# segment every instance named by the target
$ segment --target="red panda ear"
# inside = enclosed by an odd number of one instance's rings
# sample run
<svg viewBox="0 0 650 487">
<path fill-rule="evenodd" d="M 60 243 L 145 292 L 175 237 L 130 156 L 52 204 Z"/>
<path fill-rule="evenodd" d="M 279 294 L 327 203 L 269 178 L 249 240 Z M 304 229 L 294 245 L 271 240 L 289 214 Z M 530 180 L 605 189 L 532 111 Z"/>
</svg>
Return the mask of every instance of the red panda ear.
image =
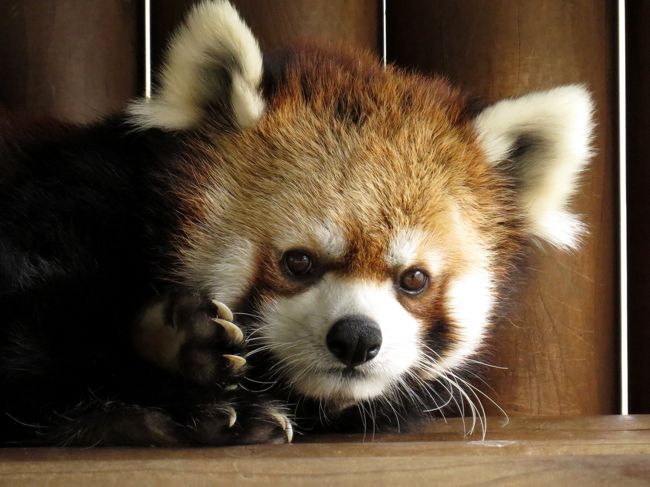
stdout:
<svg viewBox="0 0 650 487">
<path fill-rule="evenodd" d="M 246 128 L 254 125 L 264 112 L 264 102 L 260 94 L 260 84 L 262 80 L 262 57 L 258 43 L 235 9 L 226 0 L 200 2 L 192 8 L 183 25 L 176 31 L 166 52 L 166 62 L 160 74 L 160 87 L 150 99 L 137 100 L 128 107 L 131 123 L 141 128 L 159 128 L 165 130 L 185 130 L 195 128 L 209 116 L 209 122 L 223 124 L 237 128 Z"/>
<path fill-rule="evenodd" d="M 567 210 L 567 206 L 577 187 L 578 176 L 588 163 L 592 155 L 591 144 L 593 125 L 593 105 L 590 95 L 583 87 L 572 85 L 530 94 L 519 98 L 500 101 L 482 111 L 474 121 L 480 143 L 490 162 L 496 165 L 507 165 L 519 183 L 520 203 L 527 216 L 530 234 L 561 248 L 576 248 L 583 230 L 583 225 L 578 218 Z"/>
</svg>

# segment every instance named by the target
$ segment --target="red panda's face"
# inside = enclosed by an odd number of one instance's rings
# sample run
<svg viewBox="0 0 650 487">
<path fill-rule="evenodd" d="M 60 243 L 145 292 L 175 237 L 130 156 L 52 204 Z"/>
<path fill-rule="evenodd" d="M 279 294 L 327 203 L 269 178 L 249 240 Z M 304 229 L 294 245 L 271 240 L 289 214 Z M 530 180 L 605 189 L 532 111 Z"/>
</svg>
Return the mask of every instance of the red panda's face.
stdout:
<svg viewBox="0 0 650 487">
<path fill-rule="evenodd" d="M 298 392 L 313 398 L 346 403 L 396 392 L 408 382 L 440 377 L 464 363 L 482 344 L 501 282 L 507 277 L 502 267 L 509 265 L 521 246 L 522 220 L 514 204 L 514 193 L 497 170 L 489 165 L 481 151 L 470 121 L 462 115 L 463 98 L 444 83 L 423 83 L 420 79 L 372 67 L 369 73 L 340 74 L 338 87 L 329 82 L 342 67 L 333 63 L 324 74 L 321 59 L 292 68 L 278 92 L 270 99 L 267 111 L 256 128 L 239 134 L 213 135 L 215 144 L 198 151 L 203 175 L 187 194 L 201 202 L 203 227 L 188 223 L 186 241 L 191 245 L 184 260 L 191 265 L 190 279 L 205 276 L 195 285 L 235 309 L 253 307 L 252 349 L 263 348 L 273 357 L 272 374 Z M 357 92 L 365 95 L 356 99 L 348 94 Z M 359 117 L 351 121 L 350 109 Z"/>
<path fill-rule="evenodd" d="M 500 102 L 473 114 L 464 96 L 442 79 L 421 77 L 382 67 L 364 54 L 308 48 L 282 56 L 280 64 L 264 68 L 256 41 L 227 2 L 198 6 L 172 44 L 160 94 L 150 101 L 132 106 L 133 121 L 141 126 L 200 132 L 179 171 L 178 192 L 185 218 L 179 236 L 177 277 L 181 282 L 252 316 L 251 355 L 260 350 L 270 354 L 269 374 L 301 394 L 339 405 L 390 394 L 433 379 L 449 379 L 477 353 L 525 242 L 534 237 L 561 247 L 575 246 L 581 224 L 565 209 L 577 176 L 588 160 L 592 110 L 589 97 L 581 87 L 566 87 Z M 209 17 L 228 29 L 207 29 Z M 202 84 L 210 70 L 215 71 L 212 83 Z"/>
<path fill-rule="evenodd" d="M 330 222 L 314 228 L 316 235 L 304 240 L 310 243 L 325 235 L 324 241 L 310 247 L 289 245 L 275 261 L 261 263 L 266 269 L 276 267 L 280 279 L 290 283 L 263 283 L 258 313 L 260 319 L 255 340 L 270 351 L 277 361 L 276 374 L 302 394 L 324 400 L 349 402 L 397 392 L 409 378 L 432 379 L 451 370 L 476 351 L 482 340 L 492 306 L 495 292 L 492 275 L 485 262 L 458 275 L 448 270 L 445 261 L 448 257 L 441 245 L 431 245 L 428 231 L 415 227 L 397 229 L 386 239 L 371 235 L 373 249 L 360 235 L 358 241 L 350 240 Z M 287 260 L 304 266 L 307 260 L 313 267 L 313 274 L 299 276 L 287 269 Z"/>
</svg>

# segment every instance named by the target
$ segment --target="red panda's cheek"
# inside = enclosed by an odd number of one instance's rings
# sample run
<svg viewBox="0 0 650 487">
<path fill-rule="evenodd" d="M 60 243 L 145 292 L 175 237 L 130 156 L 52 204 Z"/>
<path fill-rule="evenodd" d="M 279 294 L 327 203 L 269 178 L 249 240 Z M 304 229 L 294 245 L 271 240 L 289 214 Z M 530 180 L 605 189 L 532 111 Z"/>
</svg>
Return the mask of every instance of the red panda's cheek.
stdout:
<svg viewBox="0 0 650 487">
<path fill-rule="evenodd" d="M 454 330 L 446 313 L 445 298 L 449 280 L 448 276 L 442 276 L 433 281 L 427 291 L 416 297 L 400 294 L 396 297 L 402 306 L 417 322 L 419 327 L 419 344 L 424 358 L 428 358 L 432 361 L 438 362 L 447 352 L 455 341 Z"/>
<path fill-rule="evenodd" d="M 175 278 L 185 283 L 191 288 L 199 290 L 208 296 L 233 308 L 244 298 L 254 284 L 258 270 L 257 248 L 252 241 L 242 237 L 222 236 L 215 237 L 203 234 L 185 241 L 186 246 L 179 251 L 179 259 L 183 264 Z"/>
<path fill-rule="evenodd" d="M 443 303 L 443 313 L 447 320 L 449 339 L 449 350 L 440 363 L 445 369 L 451 369 L 461 365 L 479 350 L 484 341 L 485 334 L 490 326 L 495 300 L 495 287 L 492 274 L 486 269 L 477 269 L 467 272 L 450 280 L 445 293 Z"/>
<path fill-rule="evenodd" d="M 419 322 L 422 328 L 422 332 L 426 334 L 432 326 L 435 326 L 436 321 L 442 312 L 442 303 L 441 303 L 447 283 L 447 278 L 433 279 L 426 290 L 417 296 L 411 296 L 407 294 L 396 291 L 396 297 L 403 308 Z"/>
</svg>

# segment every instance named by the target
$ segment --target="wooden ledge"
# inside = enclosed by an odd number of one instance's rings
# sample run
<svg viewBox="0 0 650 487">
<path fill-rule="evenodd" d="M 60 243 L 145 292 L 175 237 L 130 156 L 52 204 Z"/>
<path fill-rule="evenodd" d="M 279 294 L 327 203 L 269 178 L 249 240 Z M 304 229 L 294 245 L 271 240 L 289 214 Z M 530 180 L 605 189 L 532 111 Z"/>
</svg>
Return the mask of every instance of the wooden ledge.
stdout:
<svg viewBox="0 0 650 487">
<path fill-rule="evenodd" d="M 462 419 L 432 423 L 416 433 L 397 435 L 343 435 L 300 438 L 296 444 L 194 449 L 66 449 L 60 448 L 0 449 L 0 486 L 46 485 L 50 487 L 82 485 L 148 486 L 241 485 L 489 485 L 575 485 L 606 486 L 650 485 L 650 415 L 567 418 L 513 418 L 507 426 L 500 426 L 502 419 L 490 418 L 486 440 L 477 435 L 464 438 Z"/>
</svg>

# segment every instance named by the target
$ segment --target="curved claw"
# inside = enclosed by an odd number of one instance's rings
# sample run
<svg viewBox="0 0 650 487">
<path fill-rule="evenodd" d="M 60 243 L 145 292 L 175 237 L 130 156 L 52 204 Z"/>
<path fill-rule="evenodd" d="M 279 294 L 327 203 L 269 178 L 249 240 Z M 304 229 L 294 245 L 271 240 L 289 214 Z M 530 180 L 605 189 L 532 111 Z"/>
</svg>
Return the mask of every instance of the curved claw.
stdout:
<svg viewBox="0 0 650 487">
<path fill-rule="evenodd" d="M 224 354 L 223 357 L 224 359 L 228 360 L 231 366 L 235 371 L 241 369 L 247 363 L 246 359 L 238 355 Z"/>
<path fill-rule="evenodd" d="M 217 313 L 218 317 L 230 322 L 234 321 L 234 316 L 231 310 L 224 304 L 220 302 L 215 300 L 211 300 L 212 304 L 217 308 Z"/>
<path fill-rule="evenodd" d="M 291 443 L 293 438 L 293 428 L 291 423 L 289 419 L 284 415 L 278 412 L 271 412 L 270 417 L 277 423 L 281 426 L 285 433 L 287 441 L 287 443 Z"/>
<path fill-rule="evenodd" d="M 229 429 L 233 427 L 237 420 L 237 415 L 236 410 L 232 407 L 227 407 L 227 412 L 229 420 L 228 425 Z"/>
<path fill-rule="evenodd" d="M 242 330 L 238 326 L 231 322 L 224 319 L 218 318 L 213 318 L 213 321 L 217 323 L 222 326 L 232 341 L 236 343 L 240 343 L 244 341 L 244 336 Z"/>
</svg>

